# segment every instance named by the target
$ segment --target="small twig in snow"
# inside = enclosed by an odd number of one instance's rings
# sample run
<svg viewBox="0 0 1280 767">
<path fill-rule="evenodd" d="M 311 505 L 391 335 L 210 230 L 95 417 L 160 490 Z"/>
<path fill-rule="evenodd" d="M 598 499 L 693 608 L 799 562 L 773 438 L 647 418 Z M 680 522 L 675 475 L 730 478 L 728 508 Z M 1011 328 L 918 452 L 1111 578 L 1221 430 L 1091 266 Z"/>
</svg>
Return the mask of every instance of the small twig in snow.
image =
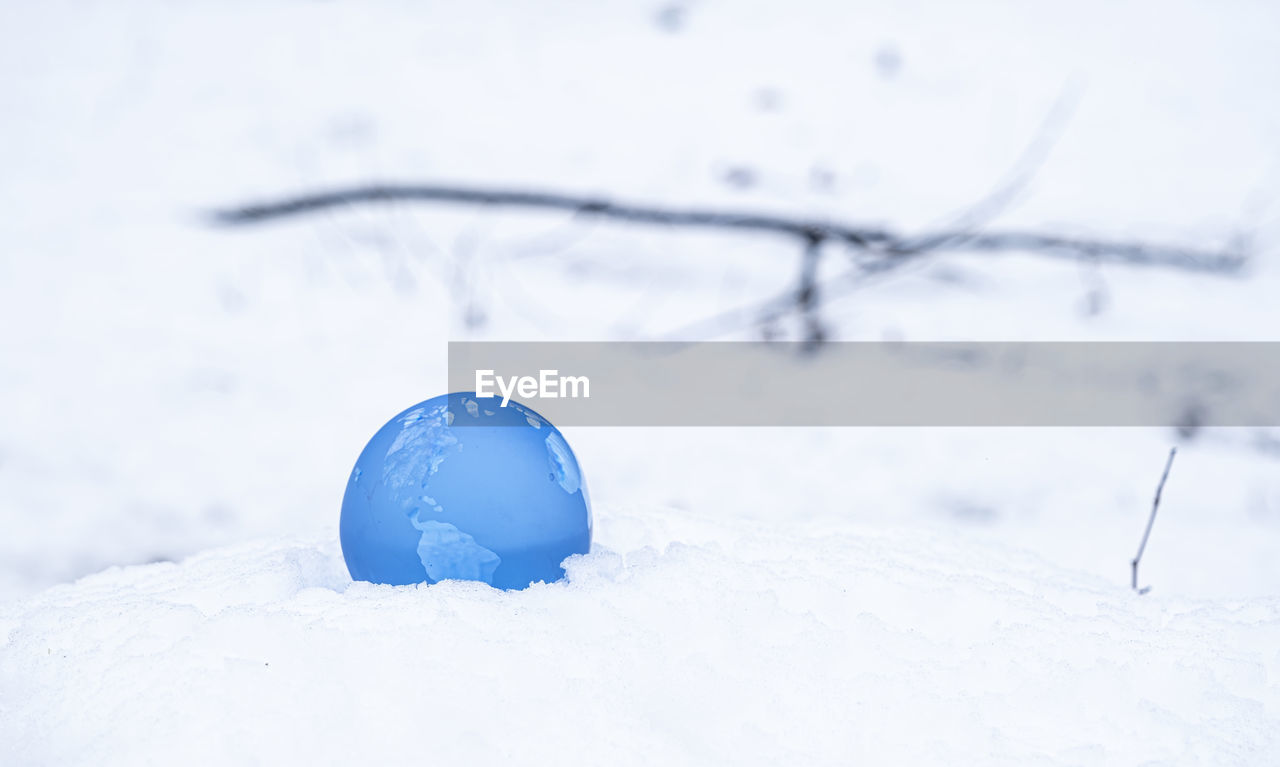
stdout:
<svg viewBox="0 0 1280 767">
<path fill-rule="evenodd" d="M 1131 584 L 1134 591 L 1141 595 L 1150 591 L 1151 587 L 1147 586 L 1142 588 L 1138 588 L 1138 568 L 1150 535 L 1159 507 L 1162 491 L 1169 474 L 1176 452 L 1176 447 L 1172 447 L 1170 451 L 1163 473 L 1157 487 L 1151 512 L 1136 555 L 1131 563 L 1132 571 L 1132 577 Z"/>
</svg>

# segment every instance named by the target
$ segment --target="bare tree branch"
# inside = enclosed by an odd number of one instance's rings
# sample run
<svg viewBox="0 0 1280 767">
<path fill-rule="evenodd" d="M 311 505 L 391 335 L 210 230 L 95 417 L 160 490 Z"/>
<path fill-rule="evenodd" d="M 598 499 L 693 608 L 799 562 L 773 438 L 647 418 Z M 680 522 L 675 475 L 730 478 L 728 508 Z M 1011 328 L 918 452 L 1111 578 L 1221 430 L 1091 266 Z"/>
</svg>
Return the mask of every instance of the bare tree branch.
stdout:
<svg viewBox="0 0 1280 767">
<path fill-rule="evenodd" d="M 836 240 L 868 248 L 887 241 L 892 237 L 882 229 L 858 227 L 751 212 L 702 209 L 682 209 L 612 202 L 606 198 L 524 190 L 425 185 L 376 184 L 304 195 L 215 211 L 212 220 L 223 225 L 250 224 L 337 207 L 392 201 L 410 201 L 567 210 L 577 215 L 598 217 L 632 223 L 701 228 L 754 230 L 798 237 L 806 242 Z"/>
<path fill-rule="evenodd" d="M 889 261 L 900 260 L 942 248 L 983 252 L 1023 251 L 1071 259 L 1089 258 L 1097 262 L 1161 267 L 1208 273 L 1234 273 L 1247 263 L 1243 252 L 1160 245 L 1139 241 L 1095 239 L 1026 231 L 998 231 L 944 230 L 910 238 L 882 228 L 756 212 L 713 209 L 675 208 L 615 202 L 605 198 L 525 190 L 434 185 L 375 184 L 308 194 L 223 209 L 214 212 L 211 220 L 220 225 L 247 225 L 347 206 L 396 201 L 551 209 L 624 222 L 667 226 L 765 232 L 797 238 L 807 249 L 812 243 L 839 242 L 880 255 Z"/>
<path fill-rule="evenodd" d="M 1131 588 L 1141 595 L 1150 591 L 1150 586 L 1138 588 L 1138 568 L 1155 521 L 1161 498 L 1162 491 L 1169 474 L 1176 452 L 1176 446 L 1171 449 L 1162 475 L 1157 487 L 1151 512 L 1136 555 L 1131 562 Z"/>
</svg>

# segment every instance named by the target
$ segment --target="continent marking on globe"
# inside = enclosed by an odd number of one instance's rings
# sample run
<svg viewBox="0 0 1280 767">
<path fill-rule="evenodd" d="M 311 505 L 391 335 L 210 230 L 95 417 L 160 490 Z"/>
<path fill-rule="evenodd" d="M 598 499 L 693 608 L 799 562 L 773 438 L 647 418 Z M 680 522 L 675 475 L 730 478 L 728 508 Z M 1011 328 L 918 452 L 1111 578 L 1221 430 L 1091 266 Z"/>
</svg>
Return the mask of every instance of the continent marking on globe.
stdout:
<svg viewBox="0 0 1280 767">
<path fill-rule="evenodd" d="M 479 580 L 491 585 L 494 572 L 501 563 L 501 559 L 497 554 L 475 542 L 474 538 L 448 523 L 430 520 L 422 521 L 419 512 L 415 511 L 410 517 L 413 526 L 422 533 L 416 550 L 427 577 L 434 582 L 448 579 Z"/>
</svg>

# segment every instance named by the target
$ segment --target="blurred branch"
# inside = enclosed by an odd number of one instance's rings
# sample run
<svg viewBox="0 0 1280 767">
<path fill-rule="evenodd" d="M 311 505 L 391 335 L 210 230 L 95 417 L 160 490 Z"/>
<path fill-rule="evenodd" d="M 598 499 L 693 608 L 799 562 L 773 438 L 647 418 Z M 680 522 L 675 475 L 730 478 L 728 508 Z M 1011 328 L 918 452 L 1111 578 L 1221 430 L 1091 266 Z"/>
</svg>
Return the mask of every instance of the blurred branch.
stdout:
<svg viewBox="0 0 1280 767">
<path fill-rule="evenodd" d="M 811 350 L 826 340 L 827 332 L 817 311 L 821 300 L 818 278 L 818 269 L 822 254 L 822 241 L 814 239 L 807 243 L 801 263 L 800 279 L 795 298 L 796 308 L 804 323 L 805 342 Z"/>
<path fill-rule="evenodd" d="M 212 212 L 212 222 L 225 226 L 251 225 L 348 206 L 403 201 L 500 207 L 516 207 L 564 210 L 579 215 L 632 223 L 676 227 L 755 231 L 797 238 L 807 252 L 812 246 L 835 241 L 870 252 L 892 262 L 943 249 L 980 252 L 1027 252 L 1049 256 L 1214 273 L 1238 272 L 1247 260 L 1242 252 L 1227 250 L 1207 250 L 1134 241 L 1083 238 L 1051 233 L 1026 231 L 975 231 L 966 227 L 938 231 L 915 236 L 904 236 L 889 229 L 754 212 L 715 209 L 675 208 L 616 202 L 606 198 L 524 190 L 433 185 L 392 184 L 361 186 L 295 196 L 227 208 Z"/>
<path fill-rule="evenodd" d="M 1021 252 L 1078 260 L 1093 266 L 1114 263 L 1222 274 L 1238 271 L 1246 264 L 1244 243 L 1220 250 L 1205 250 L 1132 241 L 1095 239 L 1032 231 L 983 231 L 984 225 L 993 219 L 1023 191 L 1052 150 L 1080 100 L 1080 83 L 1067 81 L 1035 134 L 1002 183 L 951 221 L 915 235 L 903 235 L 884 228 L 748 211 L 667 207 L 617 202 L 609 199 L 541 191 L 417 184 L 377 184 L 305 194 L 218 210 L 211 215 L 215 223 L 228 226 L 247 225 L 348 206 L 401 201 L 500 207 L 519 207 L 569 211 L 576 216 L 647 225 L 749 231 L 788 236 L 799 240 L 803 247 L 798 286 L 759 306 L 754 313 L 768 339 L 781 316 L 793 312 L 799 318 L 806 348 L 815 349 L 829 336 L 819 312 L 823 303 L 933 253 L 944 251 Z M 826 243 L 844 244 L 855 254 L 851 268 L 833 281 L 819 282 L 819 268 Z M 749 307 L 704 319 L 700 327 L 738 324 Z"/>
<path fill-rule="evenodd" d="M 752 212 L 670 208 L 613 202 L 605 198 L 499 188 L 489 189 L 452 186 L 391 184 L 363 186 L 302 195 L 215 211 L 212 217 L 215 223 L 225 225 L 244 225 L 353 205 L 398 201 L 407 201 L 567 210 L 575 214 L 635 223 L 685 227 L 759 231 L 793 236 L 806 242 L 836 240 L 860 247 L 870 247 L 893 239 L 887 231 L 868 227 L 859 227 Z"/>
<path fill-rule="evenodd" d="M 781 235 L 797 239 L 803 248 L 798 287 L 758 307 L 758 318 L 766 332 L 782 314 L 794 311 L 802 323 L 805 342 L 813 349 L 827 338 L 827 330 L 819 315 L 822 302 L 930 254 L 946 250 L 995 253 L 1020 252 L 1081 261 L 1093 265 L 1113 263 L 1215 274 L 1235 273 L 1245 266 L 1247 245 L 1242 241 L 1217 250 L 1161 245 L 1141 241 L 1098 239 L 1035 231 L 984 231 L 984 225 L 998 215 L 1028 184 L 1057 141 L 1080 99 L 1080 84 L 1068 80 L 1034 136 L 1004 182 L 949 223 L 910 237 L 884 228 L 757 212 L 699 208 L 678 208 L 618 202 L 605 198 L 544 191 L 423 184 L 374 184 L 308 193 L 213 211 L 211 221 L 222 226 L 242 226 L 351 206 L 403 201 L 493 207 L 516 207 L 567 211 L 577 216 L 647 225 L 745 231 Z M 860 256 L 835 283 L 821 283 L 817 277 L 826 243 L 842 243 Z M 748 308 L 706 319 L 702 324 L 721 325 L 740 317 Z"/>
</svg>

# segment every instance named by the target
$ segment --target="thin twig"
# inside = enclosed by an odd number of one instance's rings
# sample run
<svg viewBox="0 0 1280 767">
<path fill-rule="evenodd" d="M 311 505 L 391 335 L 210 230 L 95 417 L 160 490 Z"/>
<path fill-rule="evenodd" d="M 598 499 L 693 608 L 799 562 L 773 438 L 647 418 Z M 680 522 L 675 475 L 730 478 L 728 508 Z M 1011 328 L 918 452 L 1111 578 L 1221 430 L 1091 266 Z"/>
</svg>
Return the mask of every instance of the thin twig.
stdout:
<svg viewBox="0 0 1280 767">
<path fill-rule="evenodd" d="M 904 249 L 916 252 L 934 251 L 946 247 L 954 237 L 975 232 L 997 217 L 1027 188 L 1055 146 L 1079 103 L 1083 88 L 1078 80 L 1071 79 L 1064 83 L 1051 108 L 1042 121 L 1038 129 L 1007 173 L 1004 180 L 985 196 L 969 206 L 945 226 L 931 228 Z"/>
<path fill-rule="evenodd" d="M 1144 532 L 1137 553 L 1131 563 L 1132 572 L 1131 585 L 1134 591 L 1141 595 L 1150 591 L 1150 586 L 1138 588 L 1138 568 L 1150 535 L 1159 507 L 1162 491 L 1169 474 L 1177 450 L 1176 446 L 1171 448 L 1164 470 L 1155 493 L 1152 509 Z"/>
</svg>

